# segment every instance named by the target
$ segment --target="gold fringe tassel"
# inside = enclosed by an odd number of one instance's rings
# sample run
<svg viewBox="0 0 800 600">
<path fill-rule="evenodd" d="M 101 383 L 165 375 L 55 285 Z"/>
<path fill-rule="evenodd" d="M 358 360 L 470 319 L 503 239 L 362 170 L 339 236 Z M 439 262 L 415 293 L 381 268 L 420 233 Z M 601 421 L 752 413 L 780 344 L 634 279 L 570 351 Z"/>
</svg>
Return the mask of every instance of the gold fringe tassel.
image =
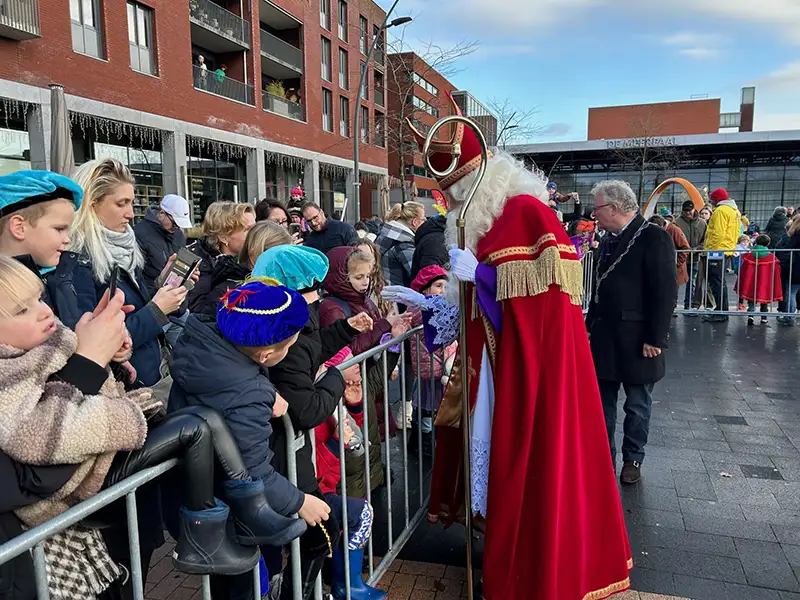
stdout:
<svg viewBox="0 0 800 600">
<path fill-rule="evenodd" d="M 546 248 L 535 260 L 510 261 L 497 266 L 497 300 L 500 301 L 512 298 L 538 295 L 546 292 L 551 285 L 557 285 L 563 293 L 569 295 L 571 303 L 575 305 L 581 305 L 583 282 L 583 273 L 581 261 L 561 259 L 559 248 L 555 247 Z"/>
</svg>

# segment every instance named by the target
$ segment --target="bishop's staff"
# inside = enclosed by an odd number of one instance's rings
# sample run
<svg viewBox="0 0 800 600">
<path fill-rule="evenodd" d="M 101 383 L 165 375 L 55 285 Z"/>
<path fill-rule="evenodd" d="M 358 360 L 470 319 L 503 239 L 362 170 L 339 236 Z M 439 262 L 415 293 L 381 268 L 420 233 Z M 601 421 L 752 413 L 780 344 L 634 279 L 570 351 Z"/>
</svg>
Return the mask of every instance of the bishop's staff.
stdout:
<svg viewBox="0 0 800 600">
<path fill-rule="evenodd" d="M 472 525 L 471 474 L 471 434 L 469 381 L 467 351 L 467 339 L 466 282 L 459 282 L 460 335 L 459 346 L 462 367 L 462 419 L 464 462 L 464 485 L 465 507 L 467 583 L 469 600 L 473 600 L 472 541 L 473 529 Z M 472 200 L 481 183 L 486 171 L 488 160 L 487 144 L 483 133 L 473 121 L 460 115 L 451 115 L 438 120 L 429 131 L 423 149 L 423 158 L 429 171 L 440 180 L 453 173 L 457 168 L 461 155 L 460 143 L 455 145 L 451 165 L 443 171 L 438 171 L 431 163 L 430 148 L 439 129 L 446 125 L 460 123 L 472 129 L 478 139 L 482 159 L 475 178 L 460 208 L 457 223 L 457 241 L 460 249 L 465 249 L 465 218 Z"/>
</svg>

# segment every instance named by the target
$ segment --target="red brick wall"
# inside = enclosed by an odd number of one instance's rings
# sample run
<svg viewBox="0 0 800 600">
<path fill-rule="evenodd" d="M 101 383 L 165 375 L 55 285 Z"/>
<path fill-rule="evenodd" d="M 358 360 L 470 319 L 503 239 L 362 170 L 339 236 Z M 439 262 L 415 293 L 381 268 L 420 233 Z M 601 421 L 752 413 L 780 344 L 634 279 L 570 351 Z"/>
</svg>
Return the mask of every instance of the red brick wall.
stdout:
<svg viewBox="0 0 800 600">
<path fill-rule="evenodd" d="M 651 136 L 668 136 L 718 133 L 719 129 L 721 99 L 702 100 L 614 107 L 590 108 L 588 122 L 588 140 L 609 139 L 616 139 Z"/>
<path fill-rule="evenodd" d="M 337 33 L 337 0 L 331 0 L 332 32 L 327 33 L 319 25 L 318 3 L 305 0 L 273 0 L 276 4 L 303 22 L 305 72 L 303 98 L 307 112 L 307 123 L 300 123 L 263 111 L 260 90 L 260 40 L 257 16 L 259 0 L 250 0 L 244 14 L 251 15 L 253 46 L 247 57 L 247 71 L 255 88 L 255 108 L 194 90 L 188 0 L 139 0 L 155 10 L 155 30 L 158 78 L 138 73 L 130 69 L 125 0 L 101 0 L 106 60 L 99 60 L 72 52 L 69 2 L 62 0 L 40 0 L 41 38 L 20 42 L 0 38 L 0 78 L 44 87 L 53 82 L 64 84 L 67 93 L 199 124 L 242 133 L 345 158 L 352 158 L 352 141 L 338 135 L 339 95 L 346 94 L 350 99 L 351 111 L 354 106 L 360 61 L 357 30 L 360 13 L 368 17 L 371 26 L 382 21 L 386 14 L 370 0 L 349 0 L 350 34 L 348 44 L 339 41 Z M 320 35 L 326 35 L 332 42 L 334 82 L 329 84 L 321 82 Z M 321 91 L 323 84 L 334 92 L 334 133 L 322 131 Z M 350 91 L 338 89 L 338 47 L 347 46 L 350 57 Z M 362 162 L 387 166 L 387 150 L 362 144 Z M 242 59 L 238 62 L 228 61 L 229 73 L 244 73 Z M 374 95 L 371 91 L 369 104 L 372 110 Z"/>
</svg>

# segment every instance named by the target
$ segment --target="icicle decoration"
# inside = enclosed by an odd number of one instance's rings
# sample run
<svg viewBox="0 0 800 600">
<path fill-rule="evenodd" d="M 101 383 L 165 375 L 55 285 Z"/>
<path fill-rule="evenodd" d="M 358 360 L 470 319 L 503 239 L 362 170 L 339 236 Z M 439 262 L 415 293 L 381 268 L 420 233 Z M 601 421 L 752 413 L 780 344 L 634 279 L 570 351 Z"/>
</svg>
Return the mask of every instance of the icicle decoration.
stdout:
<svg viewBox="0 0 800 600">
<path fill-rule="evenodd" d="M 265 160 L 266 164 L 272 164 L 295 171 L 303 170 L 307 161 L 301 158 L 269 151 L 265 151 Z"/>
<path fill-rule="evenodd" d="M 321 162 L 319 167 L 321 176 L 334 180 L 346 180 L 351 171 L 352 170 L 345 167 Z"/>
<path fill-rule="evenodd" d="M 26 132 L 28 128 L 27 121 L 27 115 L 29 110 L 38 110 L 38 105 L 25 101 L 7 98 L 2 98 L 2 106 L 3 116 L 5 123 L 5 128 L 10 130 L 9 119 L 22 122 Z"/>
<path fill-rule="evenodd" d="M 187 135 L 186 137 L 190 155 L 192 150 L 197 149 L 201 154 L 206 153 L 211 155 L 215 160 L 222 158 L 228 159 L 232 158 L 239 159 L 247 158 L 248 148 L 232 144 Z"/>
<path fill-rule="evenodd" d="M 69 114 L 71 125 L 78 126 L 85 138 L 87 130 L 91 131 L 95 139 L 115 140 L 128 138 L 132 141 L 138 139 L 143 149 L 151 149 L 162 145 L 164 132 L 158 129 L 122 122 L 88 114 L 70 111 Z"/>
</svg>

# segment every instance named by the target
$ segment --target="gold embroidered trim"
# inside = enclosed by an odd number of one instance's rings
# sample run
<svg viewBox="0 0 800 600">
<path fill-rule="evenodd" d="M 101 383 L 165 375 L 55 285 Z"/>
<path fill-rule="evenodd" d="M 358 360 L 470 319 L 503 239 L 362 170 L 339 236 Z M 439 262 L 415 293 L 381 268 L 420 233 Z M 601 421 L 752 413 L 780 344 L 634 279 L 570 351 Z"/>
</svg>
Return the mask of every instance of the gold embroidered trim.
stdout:
<svg viewBox="0 0 800 600">
<path fill-rule="evenodd" d="M 448 176 L 444 178 L 440 181 L 440 186 L 442 189 L 446 189 L 471 172 L 477 169 L 480 165 L 483 157 L 479 155 L 471 160 Z M 490 152 L 486 158 L 490 158 L 493 156 Z"/>
<path fill-rule="evenodd" d="M 482 316 L 482 321 L 485 329 L 487 346 L 489 351 L 489 355 L 492 367 L 495 368 L 497 343 L 494 330 L 488 319 L 484 316 Z"/>
<path fill-rule="evenodd" d="M 537 254 L 542 246 L 550 242 L 556 242 L 556 235 L 551 233 L 543 235 L 533 246 L 516 246 L 503 249 L 492 253 L 488 257 L 488 261 L 493 262 L 510 256 L 525 255 L 529 256 Z M 557 244 L 556 246 L 560 252 L 576 255 L 577 257 L 577 252 L 574 246 L 570 244 Z"/>
<path fill-rule="evenodd" d="M 590 592 L 583 597 L 583 600 L 602 600 L 609 597 L 610 595 L 630 589 L 630 578 L 628 577 L 622 581 L 618 582 L 600 590 Z"/>
<path fill-rule="evenodd" d="M 559 249 L 554 246 L 546 249 L 534 260 L 511 261 L 497 265 L 497 300 L 501 301 L 512 298 L 538 295 L 546 292 L 551 285 L 557 285 L 563 293 L 569 295 L 571 303 L 580 306 L 583 292 L 583 273 L 580 261 L 562 258 Z"/>
</svg>

